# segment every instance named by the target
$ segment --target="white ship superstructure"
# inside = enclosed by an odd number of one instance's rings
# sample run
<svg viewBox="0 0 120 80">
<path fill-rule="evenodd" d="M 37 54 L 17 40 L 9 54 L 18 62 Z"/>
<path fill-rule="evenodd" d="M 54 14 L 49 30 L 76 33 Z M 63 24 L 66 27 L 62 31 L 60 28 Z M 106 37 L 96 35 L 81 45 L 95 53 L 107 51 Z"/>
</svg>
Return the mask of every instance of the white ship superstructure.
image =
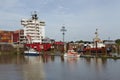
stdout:
<svg viewBox="0 0 120 80">
<path fill-rule="evenodd" d="M 92 44 L 90 44 L 91 49 L 92 48 L 97 48 L 95 47 L 100 48 L 105 47 L 105 45 L 101 39 L 99 38 L 98 33 L 98 29 L 96 29 L 95 35 L 96 35 L 94 39 L 93 40 L 94 43 Z"/>
<path fill-rule="evenodd" d="M 32 18 L 28 19 L 22 19 L 21 22 L 21 24 L 25 27 L 23 28 L 24 32 L 24 40 L 28 39 L 26 40 L 29 40 L 26 42 L 31 43 L 42 43 L 42 41 L 45 37 L 45 22 L 41 21 L 39 21 L 36 13 L 35 12 L 32 16 Z"/>
</svg>

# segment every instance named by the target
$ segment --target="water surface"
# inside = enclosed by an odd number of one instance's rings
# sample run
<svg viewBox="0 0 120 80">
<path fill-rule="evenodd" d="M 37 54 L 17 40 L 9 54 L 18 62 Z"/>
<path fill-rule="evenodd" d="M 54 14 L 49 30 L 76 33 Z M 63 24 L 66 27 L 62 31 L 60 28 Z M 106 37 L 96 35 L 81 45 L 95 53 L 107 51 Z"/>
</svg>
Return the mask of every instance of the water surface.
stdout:
<svg viewBox="0 0 120 80">
<path fill-rule="evenodd" d="M 95 58 L 66 58 L 58 56 L 39 56 L 35 57 L 27 56 L 22 56 L 18 55 L 16 56 L 0 56 L 0 80 L 120 80 L 120 60 L 107 59 Z"/>
</svg>

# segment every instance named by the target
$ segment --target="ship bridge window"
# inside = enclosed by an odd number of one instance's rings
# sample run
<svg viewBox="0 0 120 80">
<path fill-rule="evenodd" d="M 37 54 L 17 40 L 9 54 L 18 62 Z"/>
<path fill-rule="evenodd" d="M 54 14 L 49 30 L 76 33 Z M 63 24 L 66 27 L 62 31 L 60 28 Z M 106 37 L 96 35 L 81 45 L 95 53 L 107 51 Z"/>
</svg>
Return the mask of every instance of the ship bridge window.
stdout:
<svg viewBox="0 0 120 80">
<path fill-rule="evenodd" d="M 26 22 L 22 20 L 21 20 L 21 22 Z"/>
<path fill-rule="evenodd" d="M 40 37 L 43 39 L 43 36 Z"/>
<path fill-rule="evenodd" d="M 39 22 L 42 23 L 46 23 L 44 22 Z"/>
<path fill-rule="evenodd" d="M 32 22 L 32 20 L 28 21 L 31 22 Z"/>
</svg>

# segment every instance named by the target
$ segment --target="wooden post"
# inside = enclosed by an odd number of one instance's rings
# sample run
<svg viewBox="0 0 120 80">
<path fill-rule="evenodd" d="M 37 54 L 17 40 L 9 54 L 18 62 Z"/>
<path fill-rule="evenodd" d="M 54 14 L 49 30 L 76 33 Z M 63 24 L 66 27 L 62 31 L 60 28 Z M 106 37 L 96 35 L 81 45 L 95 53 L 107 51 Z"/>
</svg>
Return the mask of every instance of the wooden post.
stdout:
<svg viewBox="0 0 120 80">
<path fill-rule="evenodd" d="M 98 49 L 97 45 L 97 41 L 95 41 L 96 49 L 96 56 L 98 56 L 98 54 L 97 49 Z"/>
<path fill-rule="evenodd" d="M 18 41 L 17 46 L 17 54 L 20 54 L 19 43 Z"/>
</svg>

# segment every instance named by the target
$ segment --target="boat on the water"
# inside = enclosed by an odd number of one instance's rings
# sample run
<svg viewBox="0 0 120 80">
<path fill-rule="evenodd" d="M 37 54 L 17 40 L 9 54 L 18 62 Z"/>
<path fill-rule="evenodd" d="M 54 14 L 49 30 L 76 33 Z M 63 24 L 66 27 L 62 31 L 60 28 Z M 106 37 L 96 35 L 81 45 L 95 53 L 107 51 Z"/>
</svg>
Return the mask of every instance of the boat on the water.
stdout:
<svg viewBox="0 0 120 80">
<path fill-rule="evenodd" d="M 102 53 L 104 50 L 105 52 L 106 46 L 103 42 L 104 41 L 100 39 L 98 35 L 98 29 L 96 29 L 95 36 L 95 38 L 93 38 L 93 42 L 89 44 L 85 44 L 84 46 L 84 48 L 85 46 L 84 51 L 91 51 L 93 53 Z"/>
<path fill-rule="evenodd" d="M 32 13 L 32 17 L 29 19 L 22 19 L 21 21 L 21 25 L 23 25 L 24 29 L 23 27 L 23 31 L 21 31 L 21 34 L 20 39 L 22 40 L 20 40 L 23 44 L 24 42 L 24 47 L 27 48 L 27 52 L 25 49 L 24 54 L 27 55 L 39 55 L 39 52 L 50 50 L 51 48 L 50 40 L 47 38 L 45 38 L 45 22 L 38 19 L 36 12 L 35 11 L 33 15 Z"/>
<path fill-rule="evenodd" d="M 31 49 L 25 50 L 24 53 L 25 55 L 32 56 L 39 56 L 40 54 L 40 53 L 32 48 Z"/>
<path fill-rule="evenodd" d="M 80 54 L 79 54 L 72 49 L 73 50 L 68 50 L 67 53 L 64 54 L 64 57 L 80 57 Z"/>
</svg>

